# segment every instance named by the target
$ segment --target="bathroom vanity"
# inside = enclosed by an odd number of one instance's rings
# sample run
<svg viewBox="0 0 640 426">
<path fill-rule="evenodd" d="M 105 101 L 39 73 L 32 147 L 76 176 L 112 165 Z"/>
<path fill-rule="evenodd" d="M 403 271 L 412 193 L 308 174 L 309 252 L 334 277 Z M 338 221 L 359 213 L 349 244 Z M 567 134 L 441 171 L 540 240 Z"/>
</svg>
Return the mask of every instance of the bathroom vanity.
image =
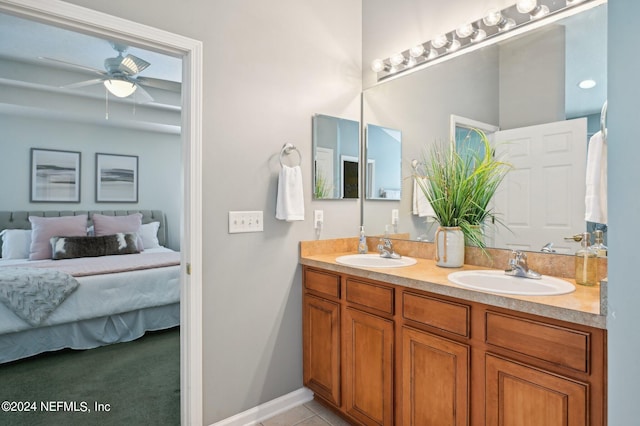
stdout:
<svg viewBox="0 0 640 426">
<path fill-rule="evenodd" d="M 543 425 L 606 425 L 606 340 L 605 317 L 601 312 L 600 288 L 577 287 L 574 293 L 557 296 L 528 297 L 500 295 L 464 289 L 448 281 L 446 277 L 452 270 L 437 267 L 429 258 L 418 258 L 416 265 L 400 268 L 356 268 L 335 263 L 336 256 L 344 253 L 313 253 L 302 248 L 300 260 L 303 267 L 303 322 L 304 384 L 314 392 L 316 399 L 334 409 L 355 425 L 507 425 L 520 424 Z M 466 265 L 461 269 L 478 269 L 482 267 Z"/>
</svg>

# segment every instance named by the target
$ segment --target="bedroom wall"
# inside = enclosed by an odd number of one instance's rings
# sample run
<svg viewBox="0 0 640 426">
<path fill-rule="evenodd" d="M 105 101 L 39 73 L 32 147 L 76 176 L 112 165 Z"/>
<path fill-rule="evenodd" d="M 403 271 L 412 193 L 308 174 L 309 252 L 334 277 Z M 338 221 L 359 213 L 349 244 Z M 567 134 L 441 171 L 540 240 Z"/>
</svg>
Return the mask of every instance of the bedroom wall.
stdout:
<svg viewBox="0 0 640 426">
<path fill-rule="evenodd" d="M 357 235 L 359 223 L 359 204 L 357 200 L 337 201 L 311 201 L 311 138 L 313 113 L 319 113 L 358 120 L 361 85 L 361 0 L 193 0 L 179 4 L 170 0 L 151 2 L 72 0 L 77 4 L 203 41 L 204 72 L 203 115 L 203 202 L 204 236 L 203 294 L 204 424 L 210 424 L 296 390 L 302 386 L 301 269 L 298 263 L 299 241 L 315 239 L 312 217 L 314 208 L 324 210 L 325 223 L 322 238 Z M 289 223 L 278 221 L 274 218 L 279 152 L 285 141 L 299 146 L 302 157 L 306 221 Z M 264 210 L 264 232 L 251 234 L 227 234 L 229 210 Z"/>
<path fill-rule="evenodd" d="M 3 130 L 3 136 L 0 142 L 0 168 L 5 176 L 12 176 L 11 185 L 0 185 L 0 210 L 79 210 L 160 209 L 166 212 L 169 236 L 169 248 L 179 250 L 180 202 L 181 183 L 180 178 L 180 148 L 179 137 L 172 135 L 150 134 L 128 130 L 102 128 L 97 131 L 93 126 L 74 123 L 72 124 L 49 120 L 15 117 L 0 114 L 0 126 Z M 81 152 L 81 203 L 33 203 L 29 202 L 30 180 L 30 151 L 31 147 L 38 148 L 77 151 Z M 139 188 L 138 203 L 95 203 L 95 153 L 110 153 L 139 156 Z M 176 197 L 166 197 L 167 193 L 176 194 Z M 152 144 L 153 150 L 147 148 Z"/>
</svg>

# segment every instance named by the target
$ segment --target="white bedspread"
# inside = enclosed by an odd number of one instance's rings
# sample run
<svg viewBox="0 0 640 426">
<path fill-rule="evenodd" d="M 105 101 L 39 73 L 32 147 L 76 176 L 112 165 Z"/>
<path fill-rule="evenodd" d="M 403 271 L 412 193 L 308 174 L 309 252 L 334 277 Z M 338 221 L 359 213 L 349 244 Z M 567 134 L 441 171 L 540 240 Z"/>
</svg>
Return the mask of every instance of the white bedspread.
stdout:
<svg viewBox="0 0 640 426">
<path fill-rule="evenodd" d="M 41 327 L 93 318 L 145 308 L 159 306 L 179 302 L 180 298 L 180 265 L 124 272 L 78 277 L 79 287 L 65 301 L 42 322 Z M 4 305 L 0 303 L 0 334 L 25 330 L 31 327 L 27 322 L 21 319 Z M 17 266 L 24 262 L 16 261 L 2 263 Z M 27 261 L 31 265 L 35 265 L 35 261 Z"/>
</svg>

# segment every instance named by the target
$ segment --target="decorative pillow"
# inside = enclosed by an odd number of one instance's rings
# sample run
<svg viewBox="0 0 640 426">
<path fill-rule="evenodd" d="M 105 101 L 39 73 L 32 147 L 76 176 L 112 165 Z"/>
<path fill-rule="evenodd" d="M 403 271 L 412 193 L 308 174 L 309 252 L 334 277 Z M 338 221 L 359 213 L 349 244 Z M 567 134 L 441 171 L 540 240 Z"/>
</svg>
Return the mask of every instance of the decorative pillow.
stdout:
<svg viewBox="0 0 640 426">
<path fill-rule="evenodd" d="M 52 259 L 55 260 L 76 258 L 83 257 L 94 257 L 112 255 L 118 255 L 140 253 L 136 245 L 136 241 L 139 236 L 135 233 L 119 233 L 112 235 L 101 236 L 65 237 L 52 237 L 50 241 L 52 249 Z"/>
<path fill-rule="evenodd" d="M 4 259 L 27 259 L 29 255 L 31 240 L 31 230 L 17 229 L 5 229 L 0 232 L 0 236 L 2 237 L 2 250 L 1 257 Z"/>
<path fill-rule="evenodd" d="M 141 225 L 141 235 L 144 249 L 159 248 L 160 246 L 159 241 L 157 235 L 160 224 L 160 222 L 153 222 Z"/>
<path fill-rule="evenodd" d="M 29 216 L 32 229 L 29 260 L 51 259 L 52 255 L 50 242 L 50 238 L 54 236 L 86 236 L 87 218 L 84 214 L 75 216 L 49 217 Z"/>
<path fill-rule="evenodd" d="M 144 249 L 143 241 L 141 236 L 142 214 L 140 213 L 136 213 L 126 216 L 108 216 L 95 213 L 92 217 L 95 237 L 96 236 L 112 235 L 118 233 L 136 233 L 138 236 L 136 244 L 139 251 Z"/>
</svg>

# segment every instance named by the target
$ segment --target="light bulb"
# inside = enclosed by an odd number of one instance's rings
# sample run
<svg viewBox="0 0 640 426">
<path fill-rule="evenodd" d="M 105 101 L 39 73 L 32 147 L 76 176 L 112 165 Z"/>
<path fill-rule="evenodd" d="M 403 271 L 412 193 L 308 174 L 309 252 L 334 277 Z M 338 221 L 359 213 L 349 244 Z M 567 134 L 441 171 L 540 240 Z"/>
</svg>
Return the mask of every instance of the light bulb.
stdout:
<svg viewBox="0 0 640 426">
<path fill-rule="evenodd" d="M 578 85 L 581 89 L 590 89 L 596 86 L 596 81 L 595 81 L 591 79 L 587 79 L 579 82 Z"/>
<path fill-rule="evenodd" d="M 456 29 L 456 34 L 461 38 L 465 38 L 471 36 L 474 32 L 474 27 L 470 24 L 465 24 Z"/>
<path fill-rule="evenodd" d="M 481 41 L 485 39 L 487 35 L 485 31 L 481 29 L 478 29 L 474 35 L 470 38 L 472 42 L 477 42 Z"/>
<path fill-rule="evenodd" d="M 121 79 L 111 78 L 103 82 L 104 85 L 110 93 L 117 97 L 124 98 L 129 96 L 136 91 L 137 87 L 134 83 Z"/>
<path fill-rule="evenodd" d="M 503 18 L 501 13 L 499 10 L 495 9 L 490 9 L 487 13 L 483 19 L 483 22 L 488 26 L 494 26 L 501 22 Z"/>
<path fill-rule="evenodd" d="M 448 53 L 449 52 L 453 52 L 459 49 L 461 45 L 460 40 L 453 38 L 447 48 Z"/>
<path fill-rule="evenodd" d="M 425 51 L 424 45 L 420 44 L 410 48 L 409 53 L 412 58 L 417 58 L 423 55 Z"/>
<path fill-rule="evenodd" d="M 516 9 L 517 7 L 518 12 L 525 14 L 529 13 L 537 7 L 537 0 L 518 0 L 516 4 Z"/>
<path fill-rule="evenodd" d="M 432 46 L 437 49 L 445 46 L 450 42 L 445 34 L 440 34 L 442 35 L 439 35 L 431 41 Z"/>
<path fill-rule="evenodd" d="M 431 60 L 437 57 L 438 57 L 439 54 L 438 51 L 432 48 L 431 48 L 426 58 L 428 59 L 426 60 Z"/>
<path fill-rule="evenodd" d="M 536 19 L 546 15 L 549 13 L 549 8 L 545 5 L 538 5 L 538 0 L 517 0 L 516 7 L 519 12 L 525 14 L 530 14 L 531 19 Z"/>
<path fill-rule="evenodd" d="M 385 63 L 382 59 L 376 59 L 372 61 L 371 65 L 371 69 L 375 72 L 381 72 L 386 70 L 387 69 L 387 65 Z"/>
<path fill-rule="evenodd" d="M 403 54 L 401 53 L 397 53 L 393 55 L 389 58 L 391 65 L 395 67 L 396 66 L 403 64 L 405 62 L 405 58 Z"/>
</svg>

